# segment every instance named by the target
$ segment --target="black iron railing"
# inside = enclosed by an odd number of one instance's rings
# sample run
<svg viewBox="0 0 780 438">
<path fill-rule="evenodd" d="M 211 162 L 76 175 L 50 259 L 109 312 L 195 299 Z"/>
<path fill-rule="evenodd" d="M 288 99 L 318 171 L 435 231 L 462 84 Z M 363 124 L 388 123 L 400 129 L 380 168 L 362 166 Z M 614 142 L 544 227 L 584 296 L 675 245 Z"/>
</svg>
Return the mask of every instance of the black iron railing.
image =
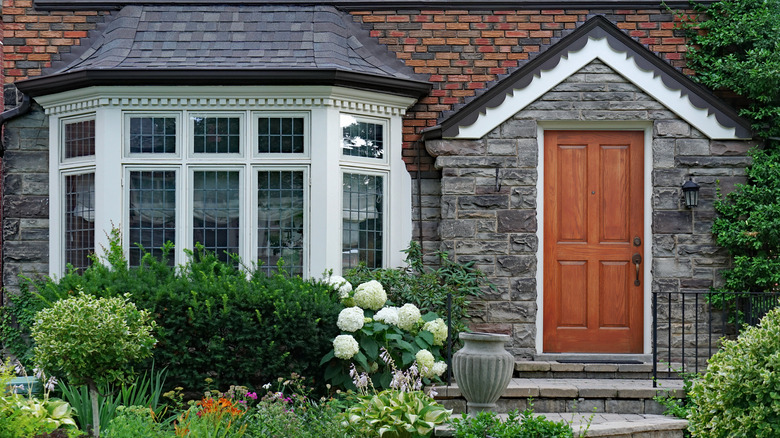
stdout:
<svg viewBox="0 0 780 438">
<path fill-rule="evenodd" d="M 780 305 L 780 292 L 743 292 L 739 293 L 710 291 L 675 291 L 652 293 L 653 341 L 653 369 L 654 383 L 657 379 L 678 378 L 681 373 L 699 373 L 706 370 L 707 361 L 718 349 L 723 339 L 734 339 L 744 327 L 758 324 L 760 320 L 769 310 Z"/>
</svg>

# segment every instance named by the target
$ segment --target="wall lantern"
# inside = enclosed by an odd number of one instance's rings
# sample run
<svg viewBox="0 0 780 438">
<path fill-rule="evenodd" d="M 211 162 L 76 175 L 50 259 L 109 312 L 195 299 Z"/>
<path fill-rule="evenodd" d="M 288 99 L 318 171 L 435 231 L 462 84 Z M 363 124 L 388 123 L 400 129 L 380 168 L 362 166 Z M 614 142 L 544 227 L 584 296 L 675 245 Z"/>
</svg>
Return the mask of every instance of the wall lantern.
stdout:
<svg viewBox="0 0 780 438">
<path fill-rule="evenodd" d="M 692 208 L 698 206 L 698 197 L 700 186 L 691 180 L 693 179 L 689 177 L 689 181 L 685 182 L 682 187 L 683 192 L 685 200 L 685 204 L 687 208 Z"/>
</svg>

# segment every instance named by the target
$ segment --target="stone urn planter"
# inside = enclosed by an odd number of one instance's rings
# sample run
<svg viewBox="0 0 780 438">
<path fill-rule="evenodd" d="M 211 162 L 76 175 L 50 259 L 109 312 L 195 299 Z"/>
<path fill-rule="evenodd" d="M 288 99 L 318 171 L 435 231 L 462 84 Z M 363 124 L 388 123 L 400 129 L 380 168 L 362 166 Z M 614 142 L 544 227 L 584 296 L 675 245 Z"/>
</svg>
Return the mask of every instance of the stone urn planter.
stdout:
<svg viewBox="0 0 780 438">
<path fill-rule="evenodd" d="M 514 357 L 504 349 L 505 343 L 509 341 L 510 335 L 486 333 L 460 333 L 460 339 L 464 341 L 464 347 L 454 354 L 452 361 L 453 373 L 459 389 L 466 399 L 468 415 L 473 416 L 482 411 L 495 411 L 497 401 L 505 391 L 512 376 L 514 365 Z"/>
</svg>

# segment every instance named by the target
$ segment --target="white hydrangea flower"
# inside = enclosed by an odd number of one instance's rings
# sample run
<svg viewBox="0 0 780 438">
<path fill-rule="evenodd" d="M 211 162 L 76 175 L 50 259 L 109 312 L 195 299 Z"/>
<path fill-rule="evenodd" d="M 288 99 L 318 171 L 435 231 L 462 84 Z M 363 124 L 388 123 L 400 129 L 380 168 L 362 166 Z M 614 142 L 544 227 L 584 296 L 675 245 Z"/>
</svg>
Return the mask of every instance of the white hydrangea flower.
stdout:
<svg viewBox="0 0 780 438">
<path fill-rule="evenodd" d="M 393 306 L 389 306 L 381 309 L 374 315 L 374 320 L 382 322 L 386 324 L 391 325 L 397 326 L 399 319 L 399 309 Z"/>
<path fill-rule="evenodd" d="M 421 314 L 418 308 L 414 304 L 408 303 L 399 309 L 398 327 L 405 330 L 411 330 L 417 323 L 421 319 Z"/>
<path fill-rule="evenodd" d="M 334 354 L 335 356 L 341 359 L 351 359 L 354 355 L 358 353 L 359 349 L 359 345 L 352 335 L 339 335 L 333 340 Z"/>
<path fill-rule="evenodd" d="M 437 377 L 441 377 L 446 371 L 447 370 L 447 366 L 446 362 L 442 361 L 437 361 L 439 362 L 435 362 L 433 366 L 431 371 L 433 375 Z"/>
<path fill-rule="evenodd" d="M 434 337 L 434 344 L 439 346 L 443 345 L 447 338 L 448 330 L 446 325 L 442 318 L 438 318 L 428 322 L 423 326 L 423 330 L 428 331 L 432 333 Z"/>
<path fill-rule="evenodd" d="M 354 296 L 355 303 L 363 309 L 377 310 L 383 307 L 387 300 L 387 295 L 382 286 L 377 280 L 372 280 L 358 286 L 355 291 Z"/>
<path fill-rule="evenodd" d="M 432 353 L 425 349 L 421 349 L 415 356 L 417 364 L 420 366 L 421 374 L 425 376 L 428 373 L 432 370 L 435 364 L 435 359 Z"/>
<path fill-rule="evenodd" d="M 331 285 L 335 289 L 339 292 L 339 299 L 342 300 L 348 298 L 349 294 L 352 290 L 352 286 L 344 277 L 336 275 L 332 275 L 327 278 L 327 283 Z"/>
<path fill-rule="evenodd" d="M 337 322 L 337 326 L 342 330 L 349 332 L 354 332 L 361 329 L 364 325 L 365 322 L 363 309 L 356 307 L 350 307 L 342 310 L 339 314 Z"/>
</svg>

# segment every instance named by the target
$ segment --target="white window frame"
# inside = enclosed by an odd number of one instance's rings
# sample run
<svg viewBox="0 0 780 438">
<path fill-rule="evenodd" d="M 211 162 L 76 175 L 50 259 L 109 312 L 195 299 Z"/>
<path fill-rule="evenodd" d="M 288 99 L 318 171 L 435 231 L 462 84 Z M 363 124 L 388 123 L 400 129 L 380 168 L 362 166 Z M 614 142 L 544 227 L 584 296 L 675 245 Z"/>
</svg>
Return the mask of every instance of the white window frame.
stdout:
<svg viewBox="0 0 780 438">
<path fill-rule="evenodd" d="M 402 115 L 416 100 L 407 97 L 329 86 L 238 86 L 208 87 L 144 86 L 138 87 L 99 86 L 36 97 L 49 117 L 49 184 L 52 197 L 61 196 L 64 187 L 63 172 L 95 172 L 95 252 L 102 256 L 112 226 L 120 229 L 126 250 L 130 247 L 125 239 L 129 229 L 129 172 L 175 170 L 177 199 L 175 263 L 181 264 L 193 238 L 191 190 L 187 187 L 195 168 L 210 171 L 238 169 L 241 176 L 241 220 L 240 255 L 249 265 L 257 256 L 257 172 L 261 170 L 304 170 L 304 277 L 318 277 L 327 270 L 342 274 L 342 173 L 365 173 L 383 176 L 383 267 L 403 266 L 403 251 L 412 238 L 411 179 L 402 157 Z M 192 148 L 192 115 L 208 117 L 240 117 L 240 154 L 220 153 L 193 154 Z M 177 117 L 177 150 L 175 154 L 129 153 L 129 119 L 135 117 Z M 256 153 L 257 141 L 256 117 L 304 117 L 304 154 Z M 383 124 L 384 152 L 383 159 L 342 156 L 341 112 L 366 122 Z M 95 119 L 95 156 L 63 159 L 63 123 Z M 49 275 L 60 276 L 64 271 L 64 204 L 59 200 L 50 204 Z"/>
<path fill-rule="evenodd" d="M 251 147 L 251 156 L 256 159 L 271 160 L 275 162 L 279 162 L 301 160 L 309 160 L 311 156 L 312 139 L 311 122 L 311 113 L 307 111 L 250 111 L 250 117 L 251 123 L 249 136 Z M 258 120 L 262 117 L 267 117 L 271 118 L 275 117 L 284 118 L 303 118 L 304 153 L 261 153 L 258 151 L 259 143 L 259 124 Z"/>
<path fill-rule="evenodd" d="M 125 111 L 122 123 L 123 131 L 123 159 L 139 159 L 145 162 L 152 161 L 166 161 L 174 159 L 179 159 L 182 157 L 183 143 L 182 112 L 146 112 Z M 176 118 L 176 152 L 172 154 L 168 153 L 132 153 L 130 150 L 130 138 L 131 134 L 130 125 L 131 118 Z"/>
<path fill-rule="evenodd" d="M 362 115 L 349 112 L 341 112 L 339 120 L 339 131 L 340 147 L 343 139 L 343 126 L 341 126 L 341 117 L 345 116 L 352 117 L 358 122 L 370 123 L 383 126 L 383 155 L 381 159 L 376 158 L 353 156 L 344 154 L 343 148 L 340 148 L 340 160 L 344 163 L 351 163 L 362 166 L 379 166 L 386 168 L 389 163 L 388 145 L 390 136 L 389 129 L 390 124 L 388 119 Z"/>
<path fill-rule="evenodd" d="M 250 173 L 248 180 L 251 182 L 256 179 L 258 172 L 265 171 L 283 171 L 302 172 L 304 185 L 303 230 L 304 234 L 303 241 L 302 270 L 305 275 L 310 265 L 310 259 L 311 245 L 310 245 L 312 229 L 310 224 L 311 210 L 311 192 L 310 169 L 308 164 L 304 165 L 256 165 L 250 166 Z M 252 222 L 250 241 L 251 258 L 244 260 L 252 260 L 257 261 L 257 255 L 259 247 L 259 235 L 258 226 L 259 216 L 257 207 L 258 201 L 258 184 L 252 182 L 251 186 L 251 200 L 249 205 L 250 215 Z"/>
</svg>

